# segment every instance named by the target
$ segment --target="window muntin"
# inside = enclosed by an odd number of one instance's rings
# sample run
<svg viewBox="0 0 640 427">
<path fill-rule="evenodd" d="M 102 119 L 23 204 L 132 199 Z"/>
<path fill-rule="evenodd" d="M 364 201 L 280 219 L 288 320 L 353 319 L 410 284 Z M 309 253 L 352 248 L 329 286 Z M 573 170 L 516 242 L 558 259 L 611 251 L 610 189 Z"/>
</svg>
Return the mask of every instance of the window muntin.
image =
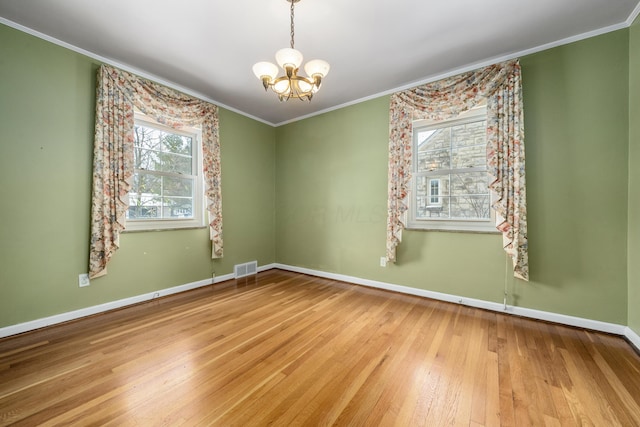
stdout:
<svg viewBox="0 0 640 427">
<path fill-rule="evenodd" d="M 490 196 L 486 163 L 486 107 L 482 106 L 451 120 L 436 122 L 423 121 L 414 123 L 413 149 L 412 194 L 410 202 L 409 228 L 463 231 L 496 231 Z"/>
<path fill-rule="evenodd" d="M 201 135 L 199 129 L 191 128 L 177 130 L 162 125 L 137 112 L 134 129 L 134 176 L 129 195 L 129 208 L 127 212 L 127 230 L 149 230 L 200 227 L 204 226 L 201 154 Z"/>
</svg>

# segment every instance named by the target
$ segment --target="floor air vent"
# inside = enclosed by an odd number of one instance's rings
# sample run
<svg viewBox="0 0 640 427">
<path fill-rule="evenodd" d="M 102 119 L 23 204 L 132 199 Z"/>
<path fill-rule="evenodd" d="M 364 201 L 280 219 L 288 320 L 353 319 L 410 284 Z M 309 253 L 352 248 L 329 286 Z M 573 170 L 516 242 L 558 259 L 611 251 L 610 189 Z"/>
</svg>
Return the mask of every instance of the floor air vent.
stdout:
<svg viewBox="0 0 640 427">
<path fill-rule="evenodd" d="M 246 263 L 242 264 L 238 264 L 234 266 L 234 270 L 235 278 L 238 278 L 256 274 L 257 272 L 257 261 L 253 261 Z"/>
</svg>

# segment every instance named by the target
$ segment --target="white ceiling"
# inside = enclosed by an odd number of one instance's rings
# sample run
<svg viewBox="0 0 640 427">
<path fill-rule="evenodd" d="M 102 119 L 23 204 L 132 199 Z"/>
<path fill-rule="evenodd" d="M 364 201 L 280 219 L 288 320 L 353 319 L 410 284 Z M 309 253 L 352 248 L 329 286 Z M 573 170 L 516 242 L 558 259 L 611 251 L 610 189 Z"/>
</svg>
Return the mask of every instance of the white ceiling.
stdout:
<svg viewBox="0 0 640 427">
<path fill-rule="evenodd" d="M 130 0 L 0 0 L 1 22 L 70 46 L 94 57 L 154 79 L 268 123 L 276 125 L 402 88 L 410 87 L 436 78 L 589 36 L 628 26 L 638 14 L 640 0 L 332 0 L 303 0 L 295 5 L 295 47 L 305 55 L 305 61 L 316 58 L 327 60 L 332 66 L 322 88 L 310 103 L 296 100 L 280 103 L 272 92 L 266 93 L 251 71 L 252 65 L 262 59 L 274 62 L 273 55 L 278 49 L 289 46 L 289 2 L 281 0 Z"/>
</svg>

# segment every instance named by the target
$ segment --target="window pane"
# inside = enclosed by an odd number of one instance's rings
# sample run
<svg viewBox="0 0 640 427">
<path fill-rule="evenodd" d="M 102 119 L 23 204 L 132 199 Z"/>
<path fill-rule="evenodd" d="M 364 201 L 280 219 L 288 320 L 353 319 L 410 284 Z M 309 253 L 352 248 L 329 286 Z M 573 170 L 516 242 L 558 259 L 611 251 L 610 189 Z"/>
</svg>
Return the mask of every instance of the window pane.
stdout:
<svg viewBox="0 0 640 427">
<path fill-rule="evenodd" d="M 151 194 L 160 195 L 162 192 L 162 182 L 161 177 L 157 176 L 153 174 L 142 172 L 140 172 L 134 175 L 131 189 L 129 194 Z"/>
<path fill-rule="evenodd" d="M 193 138 L 189 136 L 178 135 L 161 130 L 143 126 L 135 126 L 134 137 L 135 137 L 134 152 L 134 169 L 154 170 L 179 173 L 192 175 L 192 160 Z"/>
<path fill-rule="evenodd" d="M 444 150 L 435 150 L 424 152 L 418 152 L 418 162 L 417 167 L 418 172 L 434 171 L 444 169 L 449 169 L 451 164 L 450 157 L 450 149 Z"/>
<path fill-rule="evenodd" d="M 188 136 L 179 135 L 167 133 L 164 133 L 162 137 L 162 151 L 169 153 L 186 155 L 191 157 L 192 153 L 192 138 Z"/>
<path fill-rule="evenodd" d="M 193 179 L 188 178 L 184 178 L 172 177 L 165 176 L 163 179 L 163 196 L 175 196 L 192 197 L 193 193 Z"/>
<path fill-rule="evenodd" d="M 451 129 L 451 140 L 453 148 L 472 145 L 484 145 L 486 140 L 486 120 L 452 126 Z"/>
<path fill-rule="evenodd" d="M 193 200 L 190 198 L 164 198 L 162 209 L 163 213 L 163 218 L 193 218 Z"/>
<path fill-rule="evenodd" d="M 178 218 L 193 218 L 193 193 L 194 179 L 166 176 L 159 176 L 152 173 L 139 172 L 134 178 L 132 188 L 129 194 L 129 207 L 126 218 L 133 219 L 155 219 Z"/>
<path fill-rule="evenodd" d="M 435 219 L 439 218 L 444 219 L 449 219 L 449 210 L 450 198 L 447 196 L 440 196 L 440 204 L 430 204 L 428 196 L 417 196 L 417 205 L 415 215 L 417 219 Z"/>
<path fill-rule="evenodd" d="M 451 196 L 469 195 L 489 195 L 488 184 L 488 176 L 486 172 L 472 172 L 470 173 L 458 173 L 452 174 L 451 183 L 452 181 Z"/>
<path fill-rule="evenodd" d="M 431 195 L 430 190 L 430 182 L 435 180 L 439 180 L 439 189 L 441 195 L 449 195 L 449 184 L 450 176 L 447 174 L 441 174 L 443 175 L 438 175 L 420 176 L 416 177 L 416 195 L 425 197 Z"/>
<path fill-rule="evenodd" d="M 445 128 L 418 132 L 418 145 L 417 149 L 418 153 L 417 171 L 431 171 L 441 169 L 449 169 L 451 164 L 450 153 L 451 135 L 450 128 Z"/>
<path fill-rule="evenodd" d="M 176 155 L 167 153 L 160 153 L 159 157 L 161 164 L 161 170 L 165 172 L 171 172 L 184 174 L 188 175 L 192 175 L 192 158 L 180 155 Z"/>
<path fill-rule="evenodd" d="M 134 169 L 151 170 L 160 170 L 160 161 L 159 152 L 151 150 L 144 149 L 139 147 L 134 147 Z"/>
<path fill-rule="evenodd" d="M 418 136 L 418 151 L 446 149 L 448 150 L 451 144 L 451 135 L 450 128 L 446 127 L 440 129 L 436 129 L 425 131 L 419 131 Z"/>
<path fill-rule="evenodd" d="M 136 125 L 134 128 L 134 146 L 149 150 L 160 150 L 161 145 L 160 140 L 161 135 L 160 131 L 148 127 Z"/>
<path fill-rule="evenodd" d="M 472 145 L 474 146 L 461 147 L 452 149 L 452 168 L 457 169 L 477 167 L 486 167 L 486 145 Z"/>
<path fill-rule="evenodd" d="M 426 177 L 422 176 L 416 178 L 416 196 L 417 200 L 416 207 L 416 218 L 438 218 L 442 217 L 447 218 L 449 214 L 448 209 L 449 179 L 449 175 L 436 175 Z M 439 191 L 439 195 L 432 193 L 437 188 Z"/>
<path fill-rule="evenodd" d="M 423 145 L 421 144 L 426 144 L 426 141 L 437 131 L 435 130 L 418 130 L 416 135 L 417 135 L 418 146 Z"/>
<path fill-rule="evenodd" d="M 160 203 L 160 198 L 147 195 L 134 195 L 130 193 L 129 196 L 129 208 L 127 212 L 127 219 L 150 219 L 159 218 L 160 212 L 158 206 Z"/>
<path fill-rule="evenodd" d="M 483 195 L 481 196 L 469 196 L 451 197 L 450 201 L 451 219 L 490 219 L 490 199 L 489 195 Z"/>
<path fill-rule="evenodd" d="M 160 212 L 158 208 L 154 206 L 149 207 L 143 206 L 130 206 L 127 212 L 127 219 L 157 219 Z"/>
</svg>

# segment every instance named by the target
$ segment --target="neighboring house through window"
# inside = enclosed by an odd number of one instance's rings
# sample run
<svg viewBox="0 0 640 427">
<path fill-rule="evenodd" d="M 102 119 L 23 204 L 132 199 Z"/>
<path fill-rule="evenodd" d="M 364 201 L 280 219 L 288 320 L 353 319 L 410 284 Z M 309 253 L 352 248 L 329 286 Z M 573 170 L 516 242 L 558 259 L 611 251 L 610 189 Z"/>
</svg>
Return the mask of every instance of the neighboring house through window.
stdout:
<svg viewBox="0 0 640 427">
<path fill-rule="evenodd" d="M 497 231 L 492 213 L 486 162 L 486 106 L 481 106 L 465 113 L 456 118 L 444 121 L 415 121 L 413 127 L 413 166 L 411 187 L 412 195 L 410 201 L 409 228 L 422 229 L 465 231 Z"/>
<path fill-rule="evenodd" d="M 129 206 L 126 217 L 126 230 L 147 230 L 204 227 L 203 190 L 201 144 L 201 132 L 195 128 L 174 129 L 162 125 L 139 113 L 136 113 L 134 132 L 134 173 L 132 185 L 129 195 Z"/>
</svg>

